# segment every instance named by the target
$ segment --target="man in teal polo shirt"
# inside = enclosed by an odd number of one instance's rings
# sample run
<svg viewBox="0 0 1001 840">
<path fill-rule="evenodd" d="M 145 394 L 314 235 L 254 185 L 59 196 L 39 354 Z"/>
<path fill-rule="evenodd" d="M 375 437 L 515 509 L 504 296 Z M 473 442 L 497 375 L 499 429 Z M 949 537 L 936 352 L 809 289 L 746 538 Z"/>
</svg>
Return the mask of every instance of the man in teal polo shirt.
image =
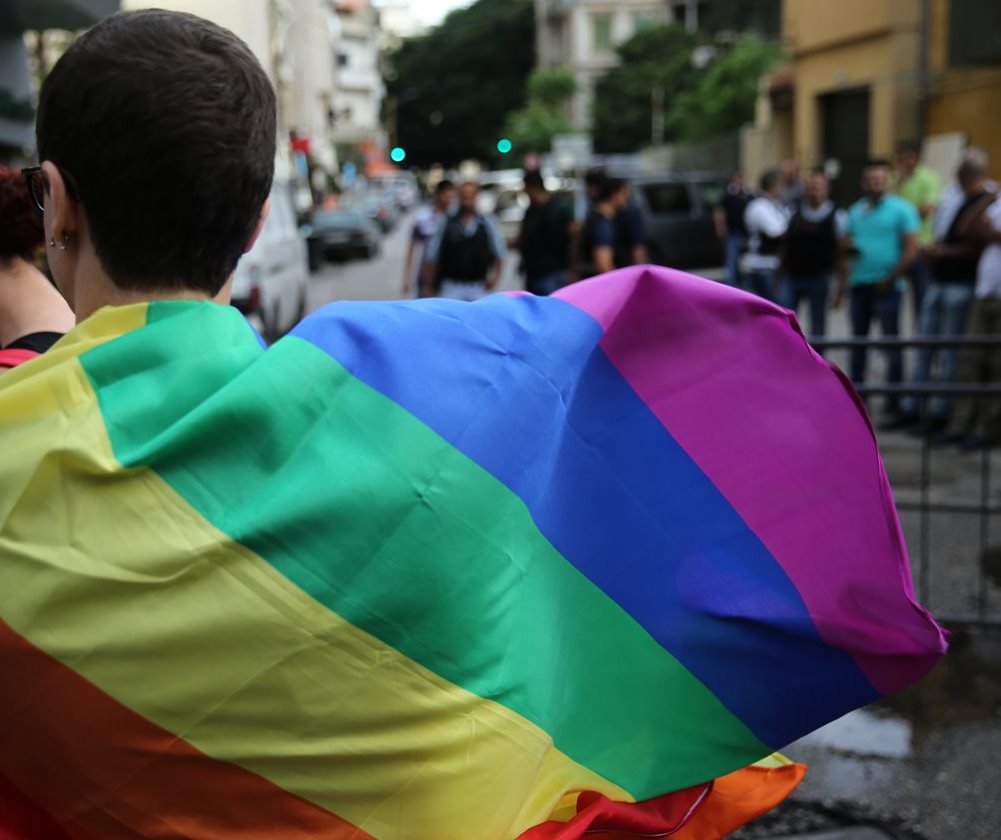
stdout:
<svg viewBox="0 0 1001 840">
<path fill-rule="evenodd" d="M 910 267 L 917 253 L 916 235 L 921 223 L 915 207 L 896 195 L 888 194 L 890 182 L 890 166 L 886 160 L 872 160 L 864 168 L 862 187 L 865 196 L 850 208 L 845 249 L 852 259 L 850 278 L 851 293 L 850 310 L 853 337 L 868 337 L 873 320 L 878 319 L 882 335 L 889 337 L 898 336 L 902 291 L 900 278 Z M 858 386 L 865 382 L 867 355 L 865 348 L 853 348 L 851 356 L 850 370 L 852 381 Z M 887 384 L 899 384 L 902 380 L 902 354 L 898 348 L 887 351 L 889 366 Z M 899 398 L 893 394 L 886 400 L 885 409 L 889 416 L 899 415 Z M 842 274 L 834 305 L 839 305 L 844 293 L 844 278 Z"/>
</svg>

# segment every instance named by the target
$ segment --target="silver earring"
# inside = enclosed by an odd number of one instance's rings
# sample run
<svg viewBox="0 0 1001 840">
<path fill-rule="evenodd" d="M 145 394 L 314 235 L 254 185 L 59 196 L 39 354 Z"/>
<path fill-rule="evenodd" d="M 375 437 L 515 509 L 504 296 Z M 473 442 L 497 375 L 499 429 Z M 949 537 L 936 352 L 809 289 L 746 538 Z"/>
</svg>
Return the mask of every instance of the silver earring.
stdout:
<svg viewBox="0 0 1001 840">
<path fill-rule="evenodd" d="M 67 250 L 67 246 L 64 244 L 57 243 L 54 238 L 50 236 L 49 247 L 54 247 L 64 251 Z M 64 236 L 64 242 L 68 237 Z"/>
</svg>

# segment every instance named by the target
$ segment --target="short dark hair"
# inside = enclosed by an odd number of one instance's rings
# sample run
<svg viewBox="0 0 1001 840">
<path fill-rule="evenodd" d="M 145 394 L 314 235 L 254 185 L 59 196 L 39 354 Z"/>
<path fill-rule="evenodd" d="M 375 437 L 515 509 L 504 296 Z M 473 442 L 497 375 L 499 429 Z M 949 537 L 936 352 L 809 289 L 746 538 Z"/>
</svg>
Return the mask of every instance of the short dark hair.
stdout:
<svg viewBox="0 0 1001 840">
<path fill-rule="evenodd" d="M 883 168 L 890 169 L 891 167 L 889 160 L 882 158 L 869 158 L 864 165 L 864 171 L 873 168 Z"/>
<path fill-rule="evenodd" d="M 117 13 L 101 21 L 74 41 L 46 78 L 40 93 L 36 129 L 40 159 L 54 162 L 74 180 L 100 261 L 114 283 L 121 288 L 143 291 L 190 288 L 216 295 L 235 268 L 252 234 L 272 185 L 276 145 L 276 98 L 268 78 L 248 47 L 230 31 L 191 14 L 151 10 Z"/>
<path fill-rule="evenodd" d="M 36 249 L 44 243 L 44 230 L 41 217 L 38 213 L 30 197 L 26 180 L 20 171 L 0 166 L 0 264 L 6 263 L 15 258 L 30 259 Z"/>
<path fill-rule="evenodd" d="M 913 154 L 918 157 L 921 156 L 923 144 L 920 140 L 908 138 L 897 141 L 895 145 L 895 151 L 899 153 L 904 152 L 908 152 Z"/>
<path fill-rule="evenodd" d="M 600 185 L 597 197 L 598 201 L 607 201 L 628 186 L 628 182 L 624 179 L 612 177 L 607 177 Z"/>
<path fill-rule="evenodd" d="M 454 182 L 448 179 L 442 179 L 437 184 L 434 191 L 436 195 L 440 195 L 446 191 L 456 188 Z"/>
<path fill-rule="evenodd" d="M 544 179 L 540 172 L 536 170 L 530 170 L 525 173 L 524 178 L 524 187 L 526 190 L 532 188 L 546 190 Z"/>
<path fill-rule="evenodd" d="M 600 189 L 604 183 L 609 179 L 607 173 L 603 168 L 596 167 L 588 170 L 585 174 L 585 185 L 589 187 Z"/>
<path fill-rule="evenodd" d="M 779 172 L 773 168 L 764 172 L 761 176 L 759 184 L 761 192 L 769 192 L 775 188 L 779 181 Z"/>
</svg>

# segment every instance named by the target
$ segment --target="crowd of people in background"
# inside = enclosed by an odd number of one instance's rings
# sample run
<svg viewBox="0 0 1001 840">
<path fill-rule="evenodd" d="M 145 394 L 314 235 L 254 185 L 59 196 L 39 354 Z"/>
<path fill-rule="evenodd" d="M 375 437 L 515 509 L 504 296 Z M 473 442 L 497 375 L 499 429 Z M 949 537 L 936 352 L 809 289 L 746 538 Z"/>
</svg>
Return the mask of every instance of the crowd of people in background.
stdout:
<svg viewBox="0 0 1001 840">
<path fill-rule="evenodd" d="M 723 240 L 726 258 L 726 282 L 776 302 L 797 313 L 805 302 L 809 308 L 809 336 L 822 340 L 827 333 L 827 313 L 847 302 L 852 337 L 868 339 L 876 322 L 882 335 L 892 339 L 901 336 L 903 303 L 909 291 L 917 336 L 929 339 L 969 335 L 998 335 L 1001 306 L 1001 207 L 996 184 L 989 179 L 986 153 L 968 148 L 956 170 L 955 180 L 943 189 L 935 172 L 921 163 L 921 143 L 906 140 L 896 146 L 894 160 L 871 159 L 863 169 L 862 197 L 846 209 L 838 209 L 830 199 L 830 184 L 823 168 L 814 169 L 802 182 L 793 163 L 762 174 L 757 193 L 751 192 L 742 173 L 734 173 L 714 214 L 717 235 Z M 904 429 L 931 438 L 933 444 L 975 449 L 1001 441 L 1001 411 L 995 401 L 961 397 L 952 401 L 947 394 L 892 393 L 885 400 L 880 426 L 886 430 Z M 909 373 L 900 346 L 887 348 L 887 384 L 909 387 L 938 381 L 943 384 L 1001 382 L 1001 351 L 997 347 L 920 345 Z M 851 378 L 859 386 L 867 381 L 867 348 L 852 347 L 849 365 Z"/>
</svg>

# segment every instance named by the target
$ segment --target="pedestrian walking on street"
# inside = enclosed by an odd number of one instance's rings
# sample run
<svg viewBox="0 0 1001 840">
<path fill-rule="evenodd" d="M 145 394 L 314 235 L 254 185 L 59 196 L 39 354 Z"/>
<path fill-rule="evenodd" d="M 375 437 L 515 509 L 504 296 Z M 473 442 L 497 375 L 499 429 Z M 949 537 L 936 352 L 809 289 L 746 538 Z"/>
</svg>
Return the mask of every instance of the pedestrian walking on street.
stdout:
<svg viewBox="0 0 1001 840">
<path fill-rule="evenodd" d="M 917 237 L 919 249 L 932 243 L 934 239 L 933 217 L 941 197 L 941 182 L 935 171 L 920 163 L 922 148 L 921 142 L 916 140 L 904 140 L 897 143 L 895 149 L 895 190 L 898 195 L 913 205 L 918 212 L 921 222 Z M 920 251 L 908 273 L 916 321 L 919 317 L 923 296 L 931 281 L 930 270 L 927 262 Z"/>
<path fill-rule="evenodd" d="M 966 331 L 971 336 L 1001 336 L 1001 199 L 996 199 L 981 216 L 981 232 L 986 245 L 978 264 L 976 285 Z M 937 444 L 957 444 L 961 449 L 972 450 L 1001 442 L 1001 400 L 960 396 L 954 402 L 948 426 L 933 442 Z M 984 347 L 968 346 L 959 350 L 956 381 L 963 384 L 1001 384 L 1001 346 Z"/>
<path fill-rule="evenodd" d="M 436 184 L 431 203 L 420 208 L 416 214 L 405 261 L 403 284 L 403 297 L 420 296 L 427 246 L 447 217 L 455 200 L 455 188 L 453 182 L 447 179 L 442 179 Z"/>
<path fill-rule="evenodd" d="M 623 182 L 624 195 L 619 197 L 616 203 L 620 205 L 615 218 L 616 239 L 614 260 L 616 269 L 648 262 L 645 225 L 639 207 L 631 200 L 629 182 Z"/>
<path fill-rule="evenodd" d="M 575 227 L 572 208 L 568 203 L 554 197 L 548 190 L 540 173 L 535 170 L 525 173 L 524 189 L 531 203 L 526 210 L 518 236 L 518 246 L 526 290 L 536 295 L 548 295 L 570 282 L 571 249 Z"/>
<path fill-rule="evenodd" d="M 822 338 L 826 333 L 826 317 L 830 281 L 839 262 L 839 243 L 847 231 L 847 218 L 845 212 L 837 209 L 829 198 L 829 181 L 821 170 L 816 170 L 807 178 L 803 202 L 793 214 L 781 247 L 781 259 L 779 303 L 795 313 L 804 299 L 809 303 L 811 337 Z"/>
<path fill-rule="evenodd" d="M 583 224 L 579 243 L 578 264 L 575 268 L 575 273 L 582 279 L 615 270 L 615 255 L 617 239 L 615 220 L 618 213 L 628 201 L 628 185 L 623 179 L 613 178 L 605 178 L 598 187 L 594 201 Z"/>
<path fill-rule="evenodd" d="M 748 247 L 741 264 L 748 290 L 766 299 L 772 300 L 776 293 L 776 275 L 779 264 L 780 238 L 785 235 L 788 226 L 789 214 L 780 200 L 781 186 L 778 172 L 770 169 L 761 176 L 759 195 L 748 204 L 744 217 L 745 226 L 748 233 Z"/>
<path fill-rule="evenodd" d="M 965 196 L 942 240 L 926 246 L 921 253 L 930 267 L 933 280 L 923 297 L 918 330 L 919 335 L 926 338 L 963 334 L 974 295 L 979 259 L 984 246 L 982 214 L 994 200 L 994 195 L 986 189 L 986 171 L 980 163 L 966 160 L 957 169 L 957 178 Z M 916 384 L 929 383 L 936 356 L 941 360 L 941 383 L 952 383 L 956 380 L 958 351 L 955 347 L 920 347 L 912 380 Z M 917 430 L 923 433 L 936 433 L 947 425 L 950 402 L 944 395 L 931 400 L 926 416 Z M 921 400 L 910 395 L 903 402 L 903 411 L 896 426 L 913 426 L 921 421 Z"/>
<path fill-rule="evenodd" d="M 917 253 L 916 235 L 920 224 L 917 210 L 904 199 L 889 193 L 889 161 L 877 159 L 868 162 L 864 168 L 862 186 L 864 196 L 851 207 L 848 214 L 848 234 L 842 247 L 851 258 L 850 280 L 850 311 L 852 335 L 857 338 L 867 338 L 873 321 L 878 320 L 882 334 L 887 337 L 899 336 L 902 289 L 900 280 L 912 263 Z M 850 364 L 851 379 L 858 387 L 866 382 L 867 352 L 865 348 L 852 348 Z M 903 371 L 902 354 L 898 347 L 887 350 L 888 367 L 887 384 L 901 384 Z M 884 407 L 889 423 L 895 420 L 900 408 L 899 396 L 887 397 Z M 836 309 L 845 296 L 846 271 L 840 275 L 833 305 Z"/>
<path fill-rule="evenodd" d="M 478 185 L 473 182 L 465 182 L 458 187 L 458 209 L 446 219 L 428 245 L 425 263 L 425 296 L 435 296 L 470 301 L 478 300 L 497 287 L 507 249 L 493 216 L 481 214 L 477 209 Z"/>
<path fill-rule="evenodd" d="M 740 269 L 740 255 L 746 244 L 747 238 L 747 231 L 744 221 L 744 215 L 752 197 L 742 172 L 738 171 L 733 174 L 719 203 L 714 209 L 714 222 L 717 235 L 724 242 L 726 266 L 726 281 L 730 286 L 739 287 L 743 285 Z"/>
</svg>

